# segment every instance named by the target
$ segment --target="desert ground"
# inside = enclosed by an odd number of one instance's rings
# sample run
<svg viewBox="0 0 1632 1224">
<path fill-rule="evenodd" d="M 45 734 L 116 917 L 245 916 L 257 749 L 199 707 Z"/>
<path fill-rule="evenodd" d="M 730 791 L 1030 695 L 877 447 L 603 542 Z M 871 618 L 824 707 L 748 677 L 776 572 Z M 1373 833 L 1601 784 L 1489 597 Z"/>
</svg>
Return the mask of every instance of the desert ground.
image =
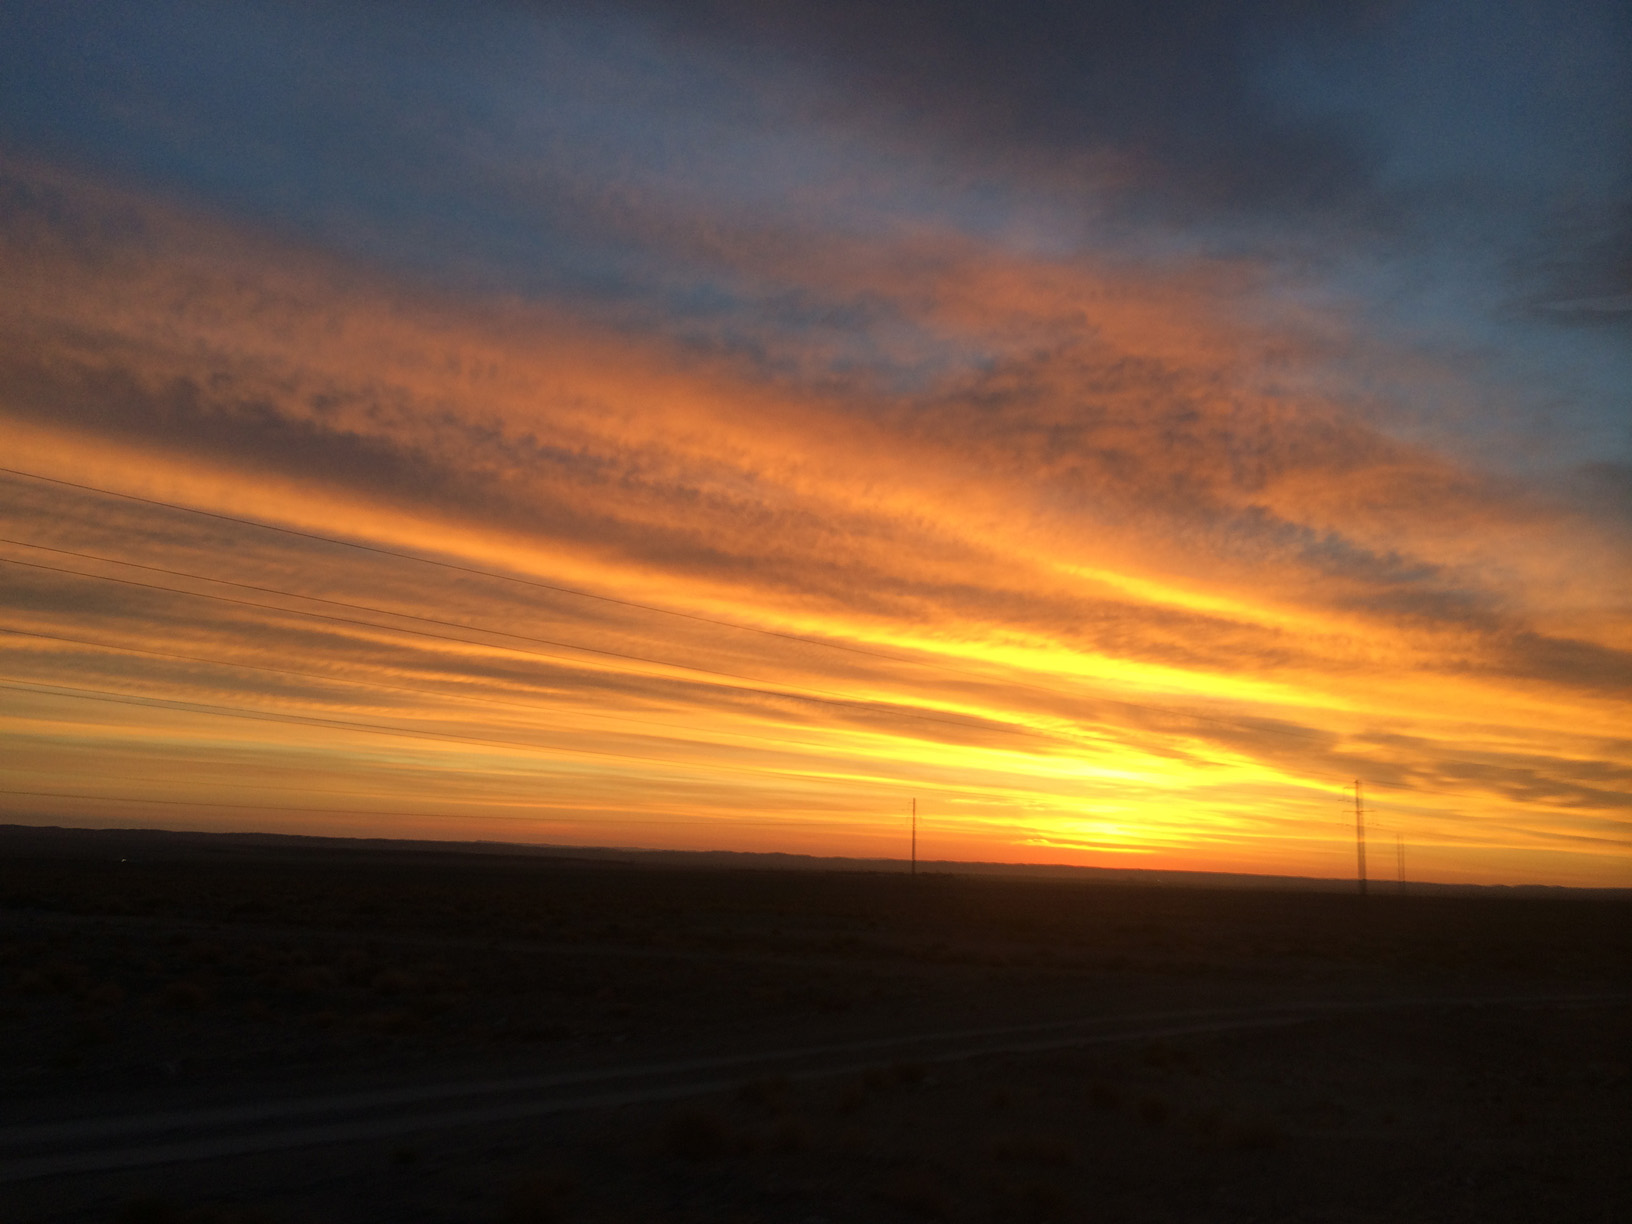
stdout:
<svg viewBox="0 0 1632 1224">
<path fill-rule="evenodd" d="M 956 874 L 665 865 L 571 856 L 10 828 L 0 831 L 0 1214 L 10 1222 L 713 1221 L 1624 1221 L 1632 1218 L 1632 902 L 1623 896 L 1394 893 L 1188 887 Z"/>
</svg>

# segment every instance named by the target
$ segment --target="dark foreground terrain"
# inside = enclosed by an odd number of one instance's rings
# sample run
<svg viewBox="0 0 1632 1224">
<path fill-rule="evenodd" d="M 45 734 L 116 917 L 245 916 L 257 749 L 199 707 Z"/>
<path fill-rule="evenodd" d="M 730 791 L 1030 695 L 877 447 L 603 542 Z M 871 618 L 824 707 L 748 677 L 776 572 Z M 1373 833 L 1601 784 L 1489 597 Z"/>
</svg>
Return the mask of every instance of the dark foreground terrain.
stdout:
<svg viewBox="0 0 1632 1224">
<path fill-rule="evenodd" d="M 599 860 L 0 830 L 0 1221 L 792 1221 L 1632 1220 L 1632 904 L 1625 900 L 1164 889 L 1058 880 L 652 867 Z"/>
</svg>

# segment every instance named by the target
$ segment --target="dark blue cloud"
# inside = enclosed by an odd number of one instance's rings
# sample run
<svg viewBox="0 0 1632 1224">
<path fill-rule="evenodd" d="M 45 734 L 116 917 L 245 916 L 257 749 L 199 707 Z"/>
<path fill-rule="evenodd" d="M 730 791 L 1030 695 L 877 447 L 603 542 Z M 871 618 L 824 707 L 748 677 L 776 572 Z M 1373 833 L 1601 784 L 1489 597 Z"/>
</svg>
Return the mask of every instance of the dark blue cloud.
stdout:
<svg viewBox="0 0 1632 1224">
<path fill-rule="evenodd" d="M 1151 260 L 1192 253 L 1244 257 L 1275 269 L 1287 294 L 1357 315 L 1371 335 L 1468 360 L 1482 405 L 1456 414 L 1389 380 L 1368 351 L 1339 378 L 1395 408 L 1397 428 L 1443 434 L 1481 459 L 1515 464 L 1629 457 L 1630 313 L 1551 310 L 1559 302 L 1613 300 L 1632 289 L 1632 16 L 1607 0 L 1512 4 L 1173 0 L 837 0 L 823 5 L 707 0 L 686 4 L 276 4 L 244 0 L 105 0 L 71 6 L 9 4 L 0 45 L 0 147 L 91 166 L 448 286 L 548 297 L 737 354 L 789 378 L 869 370 L 897 389 L 984 354 L 961 355 L 890 302 L 811 284 L 742 252 L 784 230 L 876 239 L 928 226 L 1059 258 L 1103 250 Z"/>
</svg>

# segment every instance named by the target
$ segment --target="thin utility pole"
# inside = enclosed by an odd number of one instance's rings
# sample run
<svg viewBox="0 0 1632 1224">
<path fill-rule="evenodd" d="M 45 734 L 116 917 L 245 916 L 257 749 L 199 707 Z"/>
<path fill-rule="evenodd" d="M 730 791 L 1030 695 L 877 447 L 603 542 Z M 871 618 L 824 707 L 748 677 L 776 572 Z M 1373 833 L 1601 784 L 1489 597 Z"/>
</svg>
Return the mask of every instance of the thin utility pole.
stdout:
<svg viewBox="0 0 1632 1224">
<path fill-rule="evenodd" d="M 917 823 L 916 810 L 916 799 L 912 798 L 911 834 L 911 865 L 910 874 L 915 877 L 916 873 L 916 827 Z"/>
<path fill-rule="evenodd" d="M 1357 778 L 1354 783 L 1355 797 L 1355 819 L 1358 885 L 1360 895 L 1365 896 L 1367 892 L 1366 855 L 1364 813 L 1362 794 L 1362 782 Z"/>
<path fill-rule="evenodd" d="M 1398 892 L 1405 892 L 1405 848 L 1402 833 L 1396 832 Z"/>
</svg>

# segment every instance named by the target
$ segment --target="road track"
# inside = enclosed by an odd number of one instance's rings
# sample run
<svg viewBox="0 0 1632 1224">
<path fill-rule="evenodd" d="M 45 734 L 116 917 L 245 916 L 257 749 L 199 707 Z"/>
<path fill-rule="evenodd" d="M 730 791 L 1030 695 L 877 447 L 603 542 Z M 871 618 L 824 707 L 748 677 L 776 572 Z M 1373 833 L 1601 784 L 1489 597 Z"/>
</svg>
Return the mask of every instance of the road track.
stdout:
<svg viewBox="0 0 1632 1224">
<path fill-rule="evenodd" d="M 809 1080 L 852 1074 L 891 1063 L 941 1064 L 985 1056 L 1031 1053 L 1186 1036 L 1260 1030 L 1303 1023 L 1323 1016 L 1416 1009 L 1603 1005 L 1632 1002 L 1632 994 L 1423 997 L 1362 1001 L 1306 1001 L 1267 1007 L 1120 1014 L 1052 1023 L 912 1034 L 735 1055 L 464 1082 L 433 1084 L 231 1106 L 0 1127 L 0 1184 L 52 1177 L 140 1168 L 339 1143 L 372 1140 L 591 1109 L 683 1099 L 728 1090 L 750 1079 L 773 1076 Z"/>
</svg>

